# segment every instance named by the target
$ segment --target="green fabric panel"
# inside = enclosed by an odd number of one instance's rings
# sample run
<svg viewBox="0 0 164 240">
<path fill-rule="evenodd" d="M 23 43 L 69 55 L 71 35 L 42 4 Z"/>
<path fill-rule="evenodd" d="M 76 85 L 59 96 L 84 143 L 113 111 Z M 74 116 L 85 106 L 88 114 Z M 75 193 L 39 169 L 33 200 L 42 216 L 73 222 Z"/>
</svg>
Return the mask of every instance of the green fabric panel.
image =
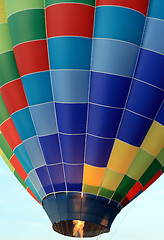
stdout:
<svg viewBox="0 0 164 240">
<path fill-rule="evenodd" d="M 162 164 L 160 165 L 164 166 L 164 147 L 163 147 L 159 154 L 158 154 L 156 158 L 157 158 L 157 160 Z"/>
<path fill-rule="evenodd" d="M 8 24 L 6 23 L 2 23 L 4 24 L 0 24 L 0 54 L 4 52 L 12 50 L 12 45 L 9 31 Z"/>
<path fill-rule="evenodd" d="M 14 173 L 15 169 L 14 168 L 11 164 L 7 157 L 6 157 L 4 153 L 1 154 L 3 155 L 1 155 L 3 159 L 11 171 Z"/>
<path fill-rule="evenodd" d="M 99 188 L 100 187 L 95 186 L 91 186 L 86 184 L 84 184 L 83 188 L 83 192 L 97 195 Z"/>
<path fill-rule="evenodd" d="M 146 152 L 142 149 L 139 149 L 139 150 L 135 157 L 126 174 L 127 175 L 132 178 L 136 180 L 140 180 L 139 179 L 143 174 L 146 170 L 151 164 L 154 160 L 154 156 L 153 156 L 150 154 Z"/>
<path fill-rule="evenodd" d="M 2 97 L 1 93 L 0 95 L 0 125 L 7 119 L 10 117 L 10 116 L 7 109 Z"/>
<path fill-rule="evenodd" d="M 143 175 L 139 180 L 139 181 L 142 185 L 144 187 L 157 173 L 162 167 L 158 160 L 156 158 L 153 162 Z"/>
<path fill-rule="evenodd" d="M 0 54 L 0 77 L 1 75 L 0 80 L 0 87 L 8 82 L 9 82 L 16 79 L 20 78 L 20 75 L 19 75 L 15 59 L 13 51 L 9 51 L 11 52 L 6 52 L 2 54 Z"/>
<path fill-rule="evenodd" d="M 42 9 L 32 9 L 30 10 L 22 11 L 10 16 L 8 19 L 8 21 L 11 37 L 13 45 L 14 46 L 20 43 L 29 41 L 33 40 L 44 39 L 46 38 L 45 25 L 45 21 L 44 10 Z"/>
<path fill-rule="evenodd" d="M 100 188 L 99 195 L 110 199 L 112 196 L 114 192 L 115 191 L 111 191 L 105 188 L 101 187 Z"/>
<path fill-rule="evenodd" d="M 14 174 L 18 180 L 23 186 L 26 190 L 28 186 L 26 184 L 15 170 L 14 173 Z"/>
<path fill-rule="evenodd" d="M 44 8 L 44 0 L 5 0 L 6 4 L 6 6 L 7 16 L 8 16 L 14 13 L 15 12 L 16 12 L 26 9 L 43 8 Z"/>
<path fill-rule="evenodd" d="M 113 197 L 112 198 L 112 199 L 117 201 L 120 202 L 127 194 L 135 184 L 136 182 L 137 181 L 125 175 L 122 181 L 116 191 Z"/>
<path fill-rule="evenodd" d="M 2 133 L 0 133 L 0 147 L 5 155 L 6 155 L 7 159 L 10 159 L 13 154 L 13 152 L 9 145 L 4 137 Z"/>
<path fill-rule="evenodd" d="M 162 173 L 164 173 L 164 167 L 162 167 L 161 171 L 162 169 Z"/>
<path fill-rule="evenodd" d="M 115 192 L 113 198 L 112 196 L 112 200 L 113 200 L 119 203 L 121 202 L 121 199 L 122 201 L 125 196 L 117 192 Z"/>
<path fill-rule="evenodd" d="M 45 0 L 45 7 L 46 7 L 53 4 L 60 3 L 80 3 L 88 5 L 95 6 L 95 0 Z"/>
</svg>

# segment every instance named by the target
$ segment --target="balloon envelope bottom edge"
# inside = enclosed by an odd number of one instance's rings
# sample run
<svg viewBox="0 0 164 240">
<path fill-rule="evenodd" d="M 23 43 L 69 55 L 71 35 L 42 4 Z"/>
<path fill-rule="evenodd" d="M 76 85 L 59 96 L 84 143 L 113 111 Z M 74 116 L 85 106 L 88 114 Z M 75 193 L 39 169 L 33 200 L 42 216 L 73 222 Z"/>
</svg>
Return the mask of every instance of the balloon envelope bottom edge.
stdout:
<svg viewBox="0 0 164 240">
<path fill-rule="evenodd" d="M 61 192 L 57 193 L 48 195 L 43 199 L 42 204 L 43 208 L 46 212 L 53 225 L 53 229 L 57 232 L 64 235 L 74 237 L 93 237 L 110 231 L 110 228 L 113 221 L 122 208 L 122 206 L 116 202 L 102 197 L 90 194 L 75 192 Z M 81 228 L 81 232 L 75 227 L 77 227 L 76 223 L 82 224 Z"/>
</svg>

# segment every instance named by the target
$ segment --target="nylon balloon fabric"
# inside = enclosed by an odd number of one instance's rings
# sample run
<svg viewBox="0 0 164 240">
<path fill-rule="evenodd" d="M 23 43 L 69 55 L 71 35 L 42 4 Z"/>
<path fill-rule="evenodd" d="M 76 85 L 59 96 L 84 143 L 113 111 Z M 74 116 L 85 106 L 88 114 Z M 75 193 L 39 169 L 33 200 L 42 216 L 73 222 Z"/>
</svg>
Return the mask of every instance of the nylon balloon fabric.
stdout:
<svg viewBox="0 0 164 240">
<path fill-rule="evenodd" d="M 54 230 L 64 235 L 80 237 L 91 237 L 109 231 L 113 221 L 122 208 L 143 192 L 157 179 L 161 176 L 164 170 L 164 42 L 164 2 L 160 0 L 49 0 L 0 0 L 0 154 L 10 169 L 25 188 L 43 207 L 50 219 Z"/>
</svg>

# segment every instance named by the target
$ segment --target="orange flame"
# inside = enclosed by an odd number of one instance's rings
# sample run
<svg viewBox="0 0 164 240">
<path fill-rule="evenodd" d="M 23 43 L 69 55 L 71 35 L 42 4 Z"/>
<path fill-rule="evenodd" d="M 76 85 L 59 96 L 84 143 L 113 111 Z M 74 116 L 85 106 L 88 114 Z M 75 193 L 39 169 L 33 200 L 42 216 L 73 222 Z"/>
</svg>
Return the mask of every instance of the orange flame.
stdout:
<svg viewBox="0 0 164 240">
<path fill-rule="evenodd" d="M 83 237 L 83 230 L 85 223 L 84 221 L 74 220 L 73 221 L 74 227 L 73 232 L 73 236 L 78 237 L 84 238 Z"/>
</svg>

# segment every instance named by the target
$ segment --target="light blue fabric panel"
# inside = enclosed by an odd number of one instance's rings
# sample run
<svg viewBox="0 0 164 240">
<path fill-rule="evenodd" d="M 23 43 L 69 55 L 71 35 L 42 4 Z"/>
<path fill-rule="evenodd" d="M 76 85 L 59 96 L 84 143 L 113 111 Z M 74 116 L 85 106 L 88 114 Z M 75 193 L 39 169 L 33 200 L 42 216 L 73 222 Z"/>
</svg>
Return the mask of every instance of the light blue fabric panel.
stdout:
<svg viewBox="0 0 164 240">
<path fill-rule="evenodd" d="M 16 156 L 19 160 L 19 161 L 26 172 L 28 174 L 32 169 L 33 171 L 33 166 L 27 153 L 25 148 L 23 144 L 19 145 L 19 146 L 15 148 L 14 152 Z"/>
<path fill-rule="evenodd" d="M 100 6 L 102 7 L 97 7 L 95 17 L 95 24 L 94 37 L 99 38 L 107 38 L 116 39 L 128 42 L 135 44 L 140 45 L 143 30 L 145 21 L 145 16 L 142 14 L 136 11 L 127 8 L 115 6 Z"/>
<path fill-rule="evenodd" d="M 34 138 L 31 138 L 23 142 L 23 144 L 25 148 L 28 153 L 28 155 L 34 167 L 35 168 L 39 167 L 45 164 L 45 160 L 43 155 L 42 152 L 39 141 L 37 137 L 32 137 Z"/>
<path fill-rule="evenodd" d="M 30 107 L 31 112 L 35 126 L 37 133 L 40 137 L 42 135 L 53 134 L 57 132 L 56 120 L 55 116 L 54 107 L 53 103 L 45 103 L 47 104 L 43 104 L 35 106 Z"/>
<path fill-rule="evenodd" d="M 148 17 L 152 17 L 154 18 L 163 19 L 164 21 L 164 1 L 162 0 L 151 0 L 150 3 L 148 14 Z"/>
<path fill-rule="evenodd" d="M 46 195 L 43 188 L 37 175 L 35 170 L 34 169 L 31 173 L 30 171 L 29 178 L 34 185 L 36 190 L 42 199 L 45 195 Z"/>
<path fill-rule="evenodd" d="M 164 21 L 160 21 L 162 20 L 148 18 L 147 20 L 146 29 L 143 40 L 142 47 L 148 49 L 152 50 L 153 51 L 160 52 L 158 53 L 164 54 Z"/>
<path fill-rule="evenodd" d="M 40 196 L 39 196 L 37 191 L 33 184 L 29 178 L 30 177 L 28 177 L 25 182 L 34 194 L 35 196 L 39 201 L 40 203 L 41 201 L 41 200 Z"/>
<path fill-rule="evenodd" d="M 134 68 L 135 66 L 139 48 L 137 46 L 127 43 L 114 40 L 102 39 L 95 39 L 93 43 L 92 70 L 95 71 L 109 73 L 124 76 L 131 77 L 133 74 Z"/>
<path fill-rule="evenodd" d="M 88 71 L 78 71 L 66 70 L 63 70 L 59 71 L 52 71 L 52 80 L 54 97 L 55 101 L 60 102 L 71 102 L 69 103 L 78 102 L 88 102 L 88 94 L 89 78 L 90 72 Z"/>
</svg>

